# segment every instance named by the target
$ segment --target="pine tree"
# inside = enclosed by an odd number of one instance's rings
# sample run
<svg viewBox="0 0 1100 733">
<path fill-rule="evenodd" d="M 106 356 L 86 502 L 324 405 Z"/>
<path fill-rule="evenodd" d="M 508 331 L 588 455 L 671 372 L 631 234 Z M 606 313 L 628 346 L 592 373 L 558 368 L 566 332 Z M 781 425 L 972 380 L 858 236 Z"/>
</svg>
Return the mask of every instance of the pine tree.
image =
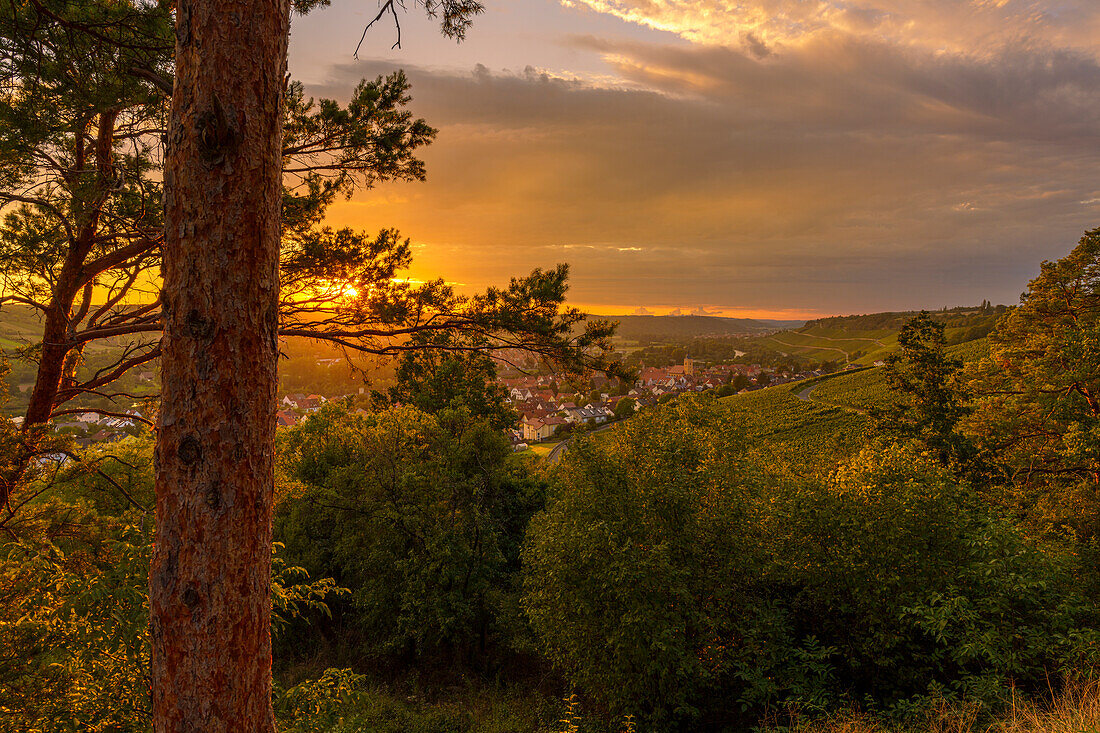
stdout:
<svg viewBox="0 0 1100 733">
<path fill-rule="evenodd" d="M 1083 538 L 1100 533 L 1100 503 L 1095 499 L 1100 482 L 1100 228 L 1086 232 L 1075 249 L 1062 259 L 1043 262 L 1038 276 L 1031 281 L 1018 306 L 1004 313 L 990 337 L 991 354 L 972 370 L 970 387 L 979 397 L 974 415 L 967 420 L 967 430 L 1005 469 L 1010 483 L 1020 488 L 1022 504 L 1041 522 L 1070 528 Z"/>
<path fill-rule="evenodd" d="M 34 308 L 43 318 L 42 340 L 23 355 L 36 362 L 37 376 L 23 424 L 22 457 L 0 474 L 0 525 L 15 516 L 10 498 L 43 446 L 44 424 L 72 408 L 71 400 L 88 393 L 124 400 L 111 386 L 129 370 L 149 364 L 161 356 L 162 303 L 158 268 L 164 239 L 161 199 L 168 108 L 174 88 L 175 62 L 170 10 L 166 4 L 126 3 L 73 3 L 67 0 L 7 4 L 0 8 L 0 198 L 8 212 L 0 226 L 0 271 L 4 284 L 0 302 Z M 373 234 L 323 227 L 324 213 L 333 201 L 387 180 L 421 180 L 426 171 L 415 153 L 434 138 L 435 131 L 409 111 L 408 81 L 401 72 L 360 83 L 347 104 L 306 98 L 301 83 L 287 83 L 284 95 L 279 286 L 280 336 L 318 339 L 355 353 L 396 355 L 427 342 L 458 354 L 510 345 L 530 349 L 573 370 L 602 365 L 599 355 L 611 328 L 605 322 L 581 328 L 582 314 L 559 308 L 565 296 L 567 269 L 536 270 L 531 276 L 473 298 L 461 296 L 441 280 L 414 286 L 395 277 L 411 263 L 410 241 L 391 228 Z M 449 2 L 425 6 L 444 15 L 444 28 L 459 36 L 477 4 Z M 94 372 L 82 368 L 87 346 L 110 339 L 118 359 Z M 229 123 L 228 101 L 210 109 L 208 136 Z M 417 333 L 445 333 L 446 339 L 409 339 Z M 299 12 L 318 3 L 298 0 Z"/>
<path fill-rule="evenodd" d="M 973 445 L 958 429 L 960 422 L 969 412 L 966 393 L 957 378 L 963 362 L 947 356 L 945 349 L 944 324 L 932 318 L 928 312 L 923 311 L 902 327 L 897 339 L 900 351 L 887 356 L 884 370 L 887 382 L 896 397 L 891 406 L 874 414 L 879 429 L 892 438 L 915 441 L 934 454 L 941 463 L 960 472 L 972 471 L 975 452 Z"/>
</svg>

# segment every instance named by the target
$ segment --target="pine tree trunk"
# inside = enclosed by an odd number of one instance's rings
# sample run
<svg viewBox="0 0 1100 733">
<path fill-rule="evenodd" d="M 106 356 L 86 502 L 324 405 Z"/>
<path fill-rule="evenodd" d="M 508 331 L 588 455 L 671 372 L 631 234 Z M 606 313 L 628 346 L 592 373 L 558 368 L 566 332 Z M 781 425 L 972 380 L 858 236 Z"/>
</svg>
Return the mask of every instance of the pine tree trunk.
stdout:
<svg viewBox="0 0 1100 733">
<path fill-rule="evenodd" d="M 53 412 L 64 369 L 65 358 L 69 350 L 68 337 L 68 303 L 52 304 L 53 306 L 46 314 L 42 342 L 35 382 L 24 418 L 23 429 L 28 430 L 49 420 Z"/>
<path fill-rule="evenodd" d="M 157 733 L 240 731 L 246 733 L 275 730 L 271 705 L 270 566 L 276 376 L 282 102 L 289 22 L 289 0 L 181 0 L 177 4 L 176 80 L 172 99 L 165 178 L 162 392 L 156 448 L 156 542 L 150 577 L 152 653 L 153 727 Z"/>
</svg>

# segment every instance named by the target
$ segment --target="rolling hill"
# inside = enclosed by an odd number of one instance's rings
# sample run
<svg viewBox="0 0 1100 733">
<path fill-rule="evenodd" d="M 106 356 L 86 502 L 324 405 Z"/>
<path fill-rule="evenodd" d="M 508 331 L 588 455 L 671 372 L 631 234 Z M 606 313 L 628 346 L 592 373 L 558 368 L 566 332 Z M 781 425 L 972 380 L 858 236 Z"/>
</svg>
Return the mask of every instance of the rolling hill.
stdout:
<svg viewBox="0 0 1100 733">
<path fill-rule="evenodd" d="M 617 337 L 629 341 L 652 340 L 679 340 L 703 337 L 721 337 L 767 333 L 802 326 L 803 321 L 778 321 L 708 316 L 657 316 L 647 315 L 603 316 L 595 315 L 591 318 L 605 319 L 619 322 Z"/>
<path fill-rule="evenodd" d="M 875 408 L 884 408 L 890 403 L 891 397 L 882 368 L 874 367 L 855 371 L 841 372 L 814 380 L 785 384 L 723 399 L 731 411 L 742 419 L 748 438 L 759 449 L 774 455 L 778 461 L 812 470 L 831 468 L 840 459 L 856 453 L 863 445 L 871 422 L 867 412 Z M 966 362 L 977 360 L 988 354 L 989 343 L 987 337 L 948 347 L 948 354 Z"/>
<path fill-rule="evenodd" d="M 790 356 L 796 356 L 819 361 L 824 360 L 870 365 L 897 348 L 897 335 L 904 324 L 919 313 L 912 311 L 833 317 L 808 322 L 800 328 L 780 331 L 754 339 L 755 345 Z M 945 324 L 945 336 L 948 344 L 954 345 L 981 339 L 991 332 L 999 316 L 1006 311 L 1006 306 L 988 307 L 964 307 L 931 313 Z"/>
</svg>

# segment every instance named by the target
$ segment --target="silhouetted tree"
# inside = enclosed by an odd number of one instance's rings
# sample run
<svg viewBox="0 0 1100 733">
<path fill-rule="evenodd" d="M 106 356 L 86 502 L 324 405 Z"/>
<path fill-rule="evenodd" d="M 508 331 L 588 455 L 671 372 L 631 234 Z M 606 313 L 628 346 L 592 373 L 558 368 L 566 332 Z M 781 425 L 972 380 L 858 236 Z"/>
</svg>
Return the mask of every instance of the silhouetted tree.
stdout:
<svg viewBox="0 0 1100 733">
<path fill-rule="evenodd" d="M 111 386 L 129 370 L 155 360 L 161 353 L 162 308 L 158 271 L 164 234 L 161 199 L 167 118 L 176 69 L 168 4 L 72 3 L 65 0 L 38 0 L 0 7 L 0 202 L 10 210 L 0 225 L 0 302 L 35 308 L 43 320 L 42 340 L 21 354 L 37 363 L 37 375 L 24 421 L 23 457 L 0 477 L 0 504 L 10 508 L 8 498 L 41 446 L 42 426 L 82 393 L 130 400 Z M 395 277 L 412 262 L 409 241 L 393 229 L 369 234 L 323 227 L 324 211 L 334 201 L 382 181 L 424 179 L 424 166 L 414 153 L 433 139 L 435 131 L 407 110 L 409 84 L 402 73 L 360 83 L 347 104 L 306 98 L 299 82 L 285 85 L 283 111 L 279 293 L 280 335 L 321 340 L 350 352 L 394 356 L 432 341 L 411 339 L 416 333 L 453 335 L 432 345 L 459 353 L 508 346 L 530 349 L 573 370 L 602 366 L 598 356 L 611 328 L 604 322 L 581 327 L 581 313 L 562 309 L 567 270 L 545 270 L 472 298 L 459 295 L 441 280 L 414 286 Z M 464 21 L 481 6 L 449 2 L 427 4 L 428 11 L 442 13 L 445 31 L 461 36 Z M 203 122 L 207 137 L 229 127 L 230 102 L 219 99 Z M 117 358 L 91 371 L 82 368 L 88 344 L 108 342 Z M 303 12 L 318 3 L 301 0 L 295 6 Z"/>
<path fill-rule="evenodd" d="M 977 454 L 973 445 L 957 428 L 961 419 L 969 413 L 966 391 L 959 382 L 958 375 L 962 362 L 945 354 L 944 325 L 923 311 L 902 327 L 897 339 L 900 351 L 886 356 L 884 369 L 886 381 L 897 397 L 891 406 L 873 414 L 881 431 L 903 440 L 915 440 L 933 453 L 942 464 L 961 470 L 971 464 Z"/>
</svg>

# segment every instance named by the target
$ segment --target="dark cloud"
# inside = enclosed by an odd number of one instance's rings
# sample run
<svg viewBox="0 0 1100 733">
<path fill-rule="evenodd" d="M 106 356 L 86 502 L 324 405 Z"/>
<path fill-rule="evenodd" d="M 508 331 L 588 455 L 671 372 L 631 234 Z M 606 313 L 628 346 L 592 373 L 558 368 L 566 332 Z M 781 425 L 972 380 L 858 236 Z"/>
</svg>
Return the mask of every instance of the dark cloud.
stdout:
<svg viewBox="0 0 1100 733">
<path fill-rule="evenodd" d="M 365 226 L 398 225 L 422 245 L 417 255 L 431 273 L 474 284 L 566 260 L 572 264 L 576 302 L 665 306 L 702 302 L 708 308 L 867 310 L 1013 300 L 1044 258 L 1061 256 L 1100 215 L 1100 65 L 1078 51 L 1016 45 L 982 56 L 936 52 L 828 33 L 762 57 L 759 51 L 614 42 L 588 37 L 571 38 L 574 47 L 603 54 L 620 74 L 620 84 L 560 78 L 543 71 L 491 72 L 483 67 L 465 73 L 409 68 L 415 112 L 440 129 L 438 141 L 426 153 L 429 183 L 382 187 L 337 210 L 337 217 Z M 310 92 L 341 98 L 359 78 L 389 71 L 388 66 L 360 64 L 333 68 L 331 83 Z"/>
<path fill-rule="evenodd" d="M 754 57 L 761 60 L 771 54 L 771 49 L 754 33 L 750 31 L 746 31 L 741 34 L 741 43 L 743 48 Z"/>
</svg>

